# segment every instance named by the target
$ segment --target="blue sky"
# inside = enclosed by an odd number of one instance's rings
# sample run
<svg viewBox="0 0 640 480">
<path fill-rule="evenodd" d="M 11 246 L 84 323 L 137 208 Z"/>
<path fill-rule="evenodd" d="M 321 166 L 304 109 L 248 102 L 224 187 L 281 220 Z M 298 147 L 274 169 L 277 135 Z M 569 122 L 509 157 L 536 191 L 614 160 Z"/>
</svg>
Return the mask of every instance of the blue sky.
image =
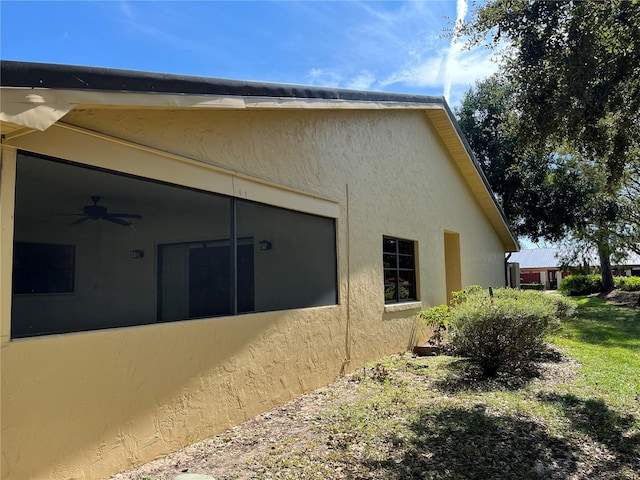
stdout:
<svg viewBox="0 0 640 480">
<path fill-rule="evenodd" d="M 469 16 L 467 0 L 427 1 L 204 1 L 153 1 L 131 0 L 94 1 L 56 1 L 0 0 L 0 55 L 1 59 L 96 66 L 246 80 L 253 80 L 445 96 L 453 106 L 474 82 L 491 74 L 496 68 L 492 53 L 483 48 L 467 51 L 443 35 L 456 18 Z"/>
</svg>

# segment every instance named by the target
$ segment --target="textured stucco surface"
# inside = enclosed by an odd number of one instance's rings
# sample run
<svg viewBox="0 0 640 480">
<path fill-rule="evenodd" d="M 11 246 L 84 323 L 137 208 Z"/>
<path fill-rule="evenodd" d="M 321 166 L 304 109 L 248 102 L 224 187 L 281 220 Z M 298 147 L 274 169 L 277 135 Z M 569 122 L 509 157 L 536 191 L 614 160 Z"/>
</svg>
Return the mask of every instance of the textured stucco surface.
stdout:
<svg viewBox="0 0 640 480">
<path fill-rule="evenodd" d="M 168 152 L 335 201 L 340 209 L 337 224 L 339 305 L 107 330 L 10 341 L 5 333 L 2 346 L 2 478 L 96 479 L 147 461 L 229 427 L 300 394 L 332 381 L 337 376 L 383 355 L 406 350 L 412 342 L 414 310 L 384 312 L 381 236 L 389 235 L 418 241 L 420 299 L 424 307 L 446 302 L 444 231 L 459 233 L 462 284 L 502 285 L 504 281 L 504 248 L 461 175 L 447 155 L 425 115 L 418 111 L 191 111 L 82 109 L 70 112 L 64 122 Z M 94 149 L 95 140 L 56 143 L 53 132 L 23 136 L 12 142 L 17 147 L 81 162 L 91 160 L 106 167 L 133 155 L 125 144 Z M 136 167 L 180 184 L 198 167 L 187 165 L 159 168 L 152 155 L 135 155 Z M 3 299 L 7 298 L 6 253 L 3 253 Z M 11 318 L 2 306 L 2 332 L 8 332 Z M 10 176 L 3 177 L 2 188 L 14 188 Z"/>
</svg>

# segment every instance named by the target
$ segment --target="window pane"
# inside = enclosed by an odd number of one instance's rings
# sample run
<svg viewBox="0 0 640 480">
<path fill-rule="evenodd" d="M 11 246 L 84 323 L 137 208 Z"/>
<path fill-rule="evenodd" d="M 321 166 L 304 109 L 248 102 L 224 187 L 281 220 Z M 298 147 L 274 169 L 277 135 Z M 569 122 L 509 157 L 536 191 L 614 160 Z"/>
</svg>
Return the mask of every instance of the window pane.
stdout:
<svg viewBox="0 0 640 480">
<path fill-rule="evenodd" d="M 386 268 L 397 268 L 397 255 L 389 254 L 384 254 L 383 257 L 383 267 Z"/>
<path fill-rule="evenodd" d="M 400 254 L 407 254 L 413 256 L 414 252 L 414 242 L 410 241 L 405 241 L 399 240 L 398 243 L 398 249 Z"/>
<path fill-rule="evenodd" d="M 399 268 L 404 269 L 413 269 L 414 267 L 414 260 L 413 256 L 401 255 L 399 257 Z"/>
<path fill-rule="evenodd" d="M 253 252 L 254 274 L 252 287 L 254 300 L 253 311 L 265 311 L 337 304 L 337 269 L 334 219 L 316 216 L 246 201 L 238 200 L 237 205 L 237 215 L 238 235 L 254 239 Z M 247 288 L 240 284 L 239 278 L 239 294 Z"/>
<path fill-rule="evenodd" d="M 17 162 L 12 319 L 12 338 L 252 312 L 337 304 L 337 269 L 335 220 L 235 199 L 67 162 L 19 153 Z M 236 205 L 238 231 L 232 239 L 232 209 Z"/>
<path fill-rule="evenodd" d="M 404 284 L 399 287 L 399 300 L 406 300 L 415 299 L 415 289 L 413 285 L 409 284 Z"/>
<path fill-rule="evenodd" d="M 397 241 L 398 240 L 385 237 L 383 237 L 383 251 L 386 252 L 394 253 L 394 255 L 397 251 Z"/>
<path fill-rule="evenodd" d="M 385 283 L 395 283 L 397 279 L 397 273 L 398 275 L 397 269 L 390 270 L 386 269 L 385 270 L 384 272 L 385 276 Z"/>
<path fill-rule="evenodd" d="M 396 299 L 396 286 L 394 285 L 388 285 L 390 286 L 385 286 L 385 301 L 395 301 Z"/>
</svg>

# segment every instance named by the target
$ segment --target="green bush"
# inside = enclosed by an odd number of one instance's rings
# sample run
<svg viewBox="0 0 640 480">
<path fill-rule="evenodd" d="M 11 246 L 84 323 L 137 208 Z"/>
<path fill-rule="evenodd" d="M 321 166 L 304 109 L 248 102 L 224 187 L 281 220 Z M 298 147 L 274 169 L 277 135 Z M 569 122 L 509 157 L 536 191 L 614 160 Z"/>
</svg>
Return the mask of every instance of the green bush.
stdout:
<svg viewBox="0 0 640 480">
<path fill-rule="evenodd" d="M 553 306 L 555 310 L 554 316 L 560 320 L 567 318 L 573 315 L 577 305 L 575 301 L 558 294 L 546 294 L 536 291 L 525 291 L 508 288 L 502 288 L 494 291 L 494 296 L 500 298 L 511 298 L 519 301 L 532 303 L 539 302 Z"/>
<path fill-rule="evenodd" d="M 615 277 L 614 282 L 615 288 L 620 290 L 627 291 L 640 291 L 640 277 Z"/>
<path fill-rule="evenodd" d="M 561 285 L 560 283 L 559 291 L 569 296 L 582 295 L 587 295 L 595 293 L 599 293 L 602 289 L 602 279 L 601 275 L 570 275 L 563 279 Z"/>
<path fill-rule="evenodd" d="M 418 316 L 422 323 L 428 327 L 430 327 L 432 331 L 432 335 L 429 343 L 441 348 L 447 330 L 449 325 L 449 321 L 451 316 L 451 309 L 446 305 L 440 305 L 428 309 L 424 311 L 419 312 Z"/>
<path fill-rule="evenodd" d="M 450 327 L 448 333 L 449 340 L 456 353 L 467 357 L 480 366 L 485 376 L 495 376 L 500 370 L 517 367 L 532 359 L 543 350 L 545 337 L 558 325 L 558 319 L 565 318 L 573 313 L 576 304 L 571 300 L 557 295 L 549 295 L 536 291 L 525 291 L 501 288 L 494 290 L 492 295 L 476 290 L 471 293 L 467 291 L 461 295 L 463 299 L 450 310 Z"/>
<path fill-rule="evenodd" d="M 452 292 L 453 304 L 454 306 L 458 304 L 462 303 L 471 297 L 480 295 L 484 295 L 484 289 L 479 285 L 472 285 L 462 290 L 458 291 Z"/>
<path fill-rule="evenodd" d="M 522 290 L 537 290 L 541 291 L 544 290 L 544 285 L 539 283 L 529 283 L 527 284 L 521 284 L 520 286 Z"/>
</svg>

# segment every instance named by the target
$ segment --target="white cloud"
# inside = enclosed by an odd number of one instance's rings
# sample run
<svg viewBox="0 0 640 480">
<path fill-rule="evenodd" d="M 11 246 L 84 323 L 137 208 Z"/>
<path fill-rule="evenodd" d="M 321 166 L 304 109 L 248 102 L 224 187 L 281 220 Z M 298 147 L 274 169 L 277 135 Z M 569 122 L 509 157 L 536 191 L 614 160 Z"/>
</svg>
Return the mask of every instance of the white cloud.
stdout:
<svg viewBox="0 0 640 480">
<path fill-rule="evenodd" d="M 385 87 L 395 84 L 402 84 L 410 86 L 425 87 L 438 87 L 442 85 L 444 80 L 444 73 L 446 58 L 446 52 L 440 52 L 440 53 L 430 57 L 409 62 L 405 67 L 391 73 L 385 80 L 380 84 Z"/>
<path fill-rule="evenodd" d="M 450 49 L 442 49 L 423 59 L 418 60 L 402 69 L 393 73 L 380 84 L 386 87 L 397 84 L 415 87 L 442 88 L 448 101 L 452 100 L 451 96 L 452 90 L 458 90 L 462 87 L 466 88 L 481 79 L 488 77 L 497 71 L 498 65 L 493 59 L 493 53 L 485 49 L 464 50 L 457 44 L 453 48 L 457 49 L 455 54 L 451 55 Z"/>
<path fill-rule="evenodd" d="M 454 56 L 453 60 L 448 64 L 451 82 L 451 86 L 469 85 L 473 84 L 477 80 L 488 77 L 497 71 L 498 64 L 494 57 L 495 53 L 482 47 L 479 47 L 473 50 L 463 50 Z"/>
<path fill-rule="evenodd" d="M 338 73 L 324 69 L 318 68 L 314 68 L 308 73 L 306 83 L 313 85 L 325 86 L 330 87 L 340 87 L 342 82 L 342 77 Z"/>
<path fill-rule="evenodd" d="M 376 78 L 372 73 L 366 70 L 362 70 L 356 77 L 352 78 L 346 82 L 346 87 L 350 89 L 363 90 L 370 89 L 375 82 Z"/>
<path fill-rule="evenodd" d="M 375 76 L 370 72 L 366 70 L 362 70 L 351 77 L 347 76 L 336 71 L 316 68 L 311 70 L 308 74 L 306 82 L 313 85 L 360 90 L 368 90 L 375 84 L 376 80 Z"/>
<path fill-rule="evenodd" d="M 351 12 L 356 20 L 350 21 L 342 31 L 337 27 L 331 32 L 335 39 L 335 45 L 326 45 L 336 53 L 329 59 L 325 59 L 307 74 L 307 81 L 320 85 L 361 89 L 407 91 L 418 93 L 442 95 L 451 103 L 455 103 L 467 89 L 477 81 L 490 75 L 497 70 L 497 65 L 492 59 L 493 53 L 485 48 L 465 49 L 462 40 L 454 41 L 445 34 L 445 27 L 452 28 L 454 23 L 447 23 L 443 16 L 448 15 L 461 21 L 467 16 L 468 0 L 457 0 L 454 11 L 452 3 L 412 2 L 393 2 L 389 4 L 380 4 L 373 2 L 347 3 L 357 6 L 357 12 Z"/>
<path fill-rule="evenodd" d="M 459 48 L 456 48 L 456 40 L 455 33 L 464 23 L 467 11 L 467 0 L 457 0 L 456 7 L 456 17 L 454 31 L 454 35 L 451 40 L 449 51 L 447 57 L 445 73 L 444 91 L 443 93 L 446 100 L 450 100 L 452 77 L 452 65 L 455 61 L 459 53 Z"/>
</svg>

